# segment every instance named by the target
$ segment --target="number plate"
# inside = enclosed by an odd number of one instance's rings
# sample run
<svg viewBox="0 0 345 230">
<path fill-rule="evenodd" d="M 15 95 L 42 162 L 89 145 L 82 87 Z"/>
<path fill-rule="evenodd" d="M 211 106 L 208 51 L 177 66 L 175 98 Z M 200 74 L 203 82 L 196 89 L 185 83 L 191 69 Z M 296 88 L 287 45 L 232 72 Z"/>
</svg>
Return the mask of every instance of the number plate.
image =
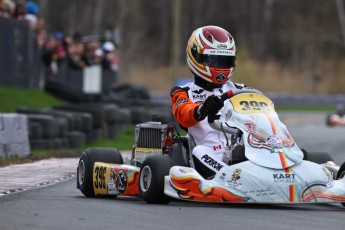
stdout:
<svg viewBox="0 0 345 230">
<path fill-rule="evenodd" d="M 232 104 L 235 111 L 239 113 L 245 113 L 243 114 L 254 113 L 273 113 L 275 112 L 273 103 L 270 99 L 265 96 L 261 94 L 240 94 L 236 96 L 231 98 L 230 101 Z"/>
</svg>

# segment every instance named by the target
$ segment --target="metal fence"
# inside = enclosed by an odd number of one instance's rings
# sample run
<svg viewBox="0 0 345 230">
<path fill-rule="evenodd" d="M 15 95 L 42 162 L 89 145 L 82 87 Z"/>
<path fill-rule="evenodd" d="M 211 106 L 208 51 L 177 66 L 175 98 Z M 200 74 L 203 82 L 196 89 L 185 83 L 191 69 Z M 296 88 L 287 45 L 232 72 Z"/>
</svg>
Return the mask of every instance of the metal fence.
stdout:
<svg viewBox="0 0 345 230">
<path fill-rule="evenodd" d="M 84 89 L 85 82 L 84 69 L 82 68 L 79 69 L 73 68 L 68 64 L 68 60 L 62 60 L 59 64 L 59 72 L 54 75 L 47 71 L 42 59 L 42 49 L 39 48 L 36 42 L 34 33 L 27 22 L 13 19 L 0 18 L 0 86 L 16 87 L 23 88 L 43 88 L 48 85 L 48 89 L 60 96 L 67 95 L 65 99 L 72 99 L 81 100 L 85 99 L 85 94 L 89 94 Z M 104 93 L 111 85 L 117 82 L 117 72 L 110 69 L 102 69 L 100 73 L 100 94 Z"/>
<path fill-rule="evenodd" d="M 34 34 L 29 25 L 29 24 L 24 21 L 20 21 L 13 19 L 0 18 L 0 85 L 25 88 L 38 88 L 41 74 L 41 56 L 40 51 L 36 43 Z"/>
</svg>

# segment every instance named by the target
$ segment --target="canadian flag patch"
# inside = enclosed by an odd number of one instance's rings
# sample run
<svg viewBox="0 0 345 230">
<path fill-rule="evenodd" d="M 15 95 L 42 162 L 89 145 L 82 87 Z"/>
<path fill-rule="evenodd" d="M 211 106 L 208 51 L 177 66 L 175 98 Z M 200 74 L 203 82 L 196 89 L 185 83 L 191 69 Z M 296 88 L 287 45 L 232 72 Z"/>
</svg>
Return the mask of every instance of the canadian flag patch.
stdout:
<svg viewBox="0 0 345 230">
<path fill-rule="evenodd" d="M 214 150 L 214 151 L 219 150 L 223 149 L 222 148 L 221 145 L 215 145 L 217 146 L 213 146 Z"/>
</svg>

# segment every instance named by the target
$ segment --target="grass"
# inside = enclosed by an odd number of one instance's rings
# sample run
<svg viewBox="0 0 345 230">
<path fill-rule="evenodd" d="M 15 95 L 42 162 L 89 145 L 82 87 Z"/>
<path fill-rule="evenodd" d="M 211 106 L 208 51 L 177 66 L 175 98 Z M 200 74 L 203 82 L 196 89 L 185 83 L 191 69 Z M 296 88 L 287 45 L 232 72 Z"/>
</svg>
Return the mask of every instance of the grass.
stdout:
<svg viewBox="0 0 345 230">
<path fill-rule="evenodd" d="M 50 108 L 56 105 L 60 105 L 65 102 L 49 94 L 39 90 L 30 89 L 8 88 L 4 87 L 0 87 L 0 96 L 1 100 L 0 107 L 0 112 L 4 112 L 8 113 L 15 112 L 18 107 L 28 107 L 37 109 Z"/>
<path fill-rule="evenodd" d="M 80 148 L 76 149 L 71 148 L 67 149 L 44 150 L 33 150 L 31 154 L 34 156 L 44 156 L 45 154 L 56 155 L 69 156 L 69 155 L 73 156 L 78 155 L 79 157 L 81 153 L 88 148 L 95 147 L 107 147 L 116 148 L 120 150 L 131 150 L 134 142 L 134 126 L 132 127 L 128 126 L 128 127 L 123 128 L 119 134 L 115 139 L 99 139 L 92 142 Z"/>
</svg>

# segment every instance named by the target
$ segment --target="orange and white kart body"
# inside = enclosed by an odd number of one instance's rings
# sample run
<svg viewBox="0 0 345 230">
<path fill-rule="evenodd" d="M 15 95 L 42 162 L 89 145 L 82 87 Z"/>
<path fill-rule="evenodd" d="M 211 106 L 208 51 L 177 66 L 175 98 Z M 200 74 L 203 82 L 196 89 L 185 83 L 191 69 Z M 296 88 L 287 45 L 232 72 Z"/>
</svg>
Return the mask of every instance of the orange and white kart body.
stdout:
<svg viewBox="0 0 345 230">
<path fill-rule="evenodd" d="M 337 179 L 335 175 L 340 168 L 331 161 L 321 165 L 310 161 L 303 160 L 304 155 L 289 133 L 286 127 L 279 119 L 271 100 L 262 94 L 258 93 L 244 93 L 236 95 L 225 101 L 221 116 L 222 117 L 211 126 L 226 133 L 234 133 L 234 130 L 241 130 L 245 148 L 245 156 L 248 160 L 222 168 L 213 179 L 205 179 L 194 169 L 190 167 L 173 166 L 170 170 L 169 176 L 165 176 L 164 194 L 177 199 L 204 202 L 220 202 L 243 203 L 247 202 L 258 203 L 318 203 L 345 202 L 345 178 Z"/>
<path fill-rule="evenodd" d="M 341 115 L 334 113 L 336 114 L 331 114 L 327 116 L 326 121 L 327 125 L 330 126 L 345 126 L 345 118 L 344 114 L 342 117 Z"/>
</svg>

